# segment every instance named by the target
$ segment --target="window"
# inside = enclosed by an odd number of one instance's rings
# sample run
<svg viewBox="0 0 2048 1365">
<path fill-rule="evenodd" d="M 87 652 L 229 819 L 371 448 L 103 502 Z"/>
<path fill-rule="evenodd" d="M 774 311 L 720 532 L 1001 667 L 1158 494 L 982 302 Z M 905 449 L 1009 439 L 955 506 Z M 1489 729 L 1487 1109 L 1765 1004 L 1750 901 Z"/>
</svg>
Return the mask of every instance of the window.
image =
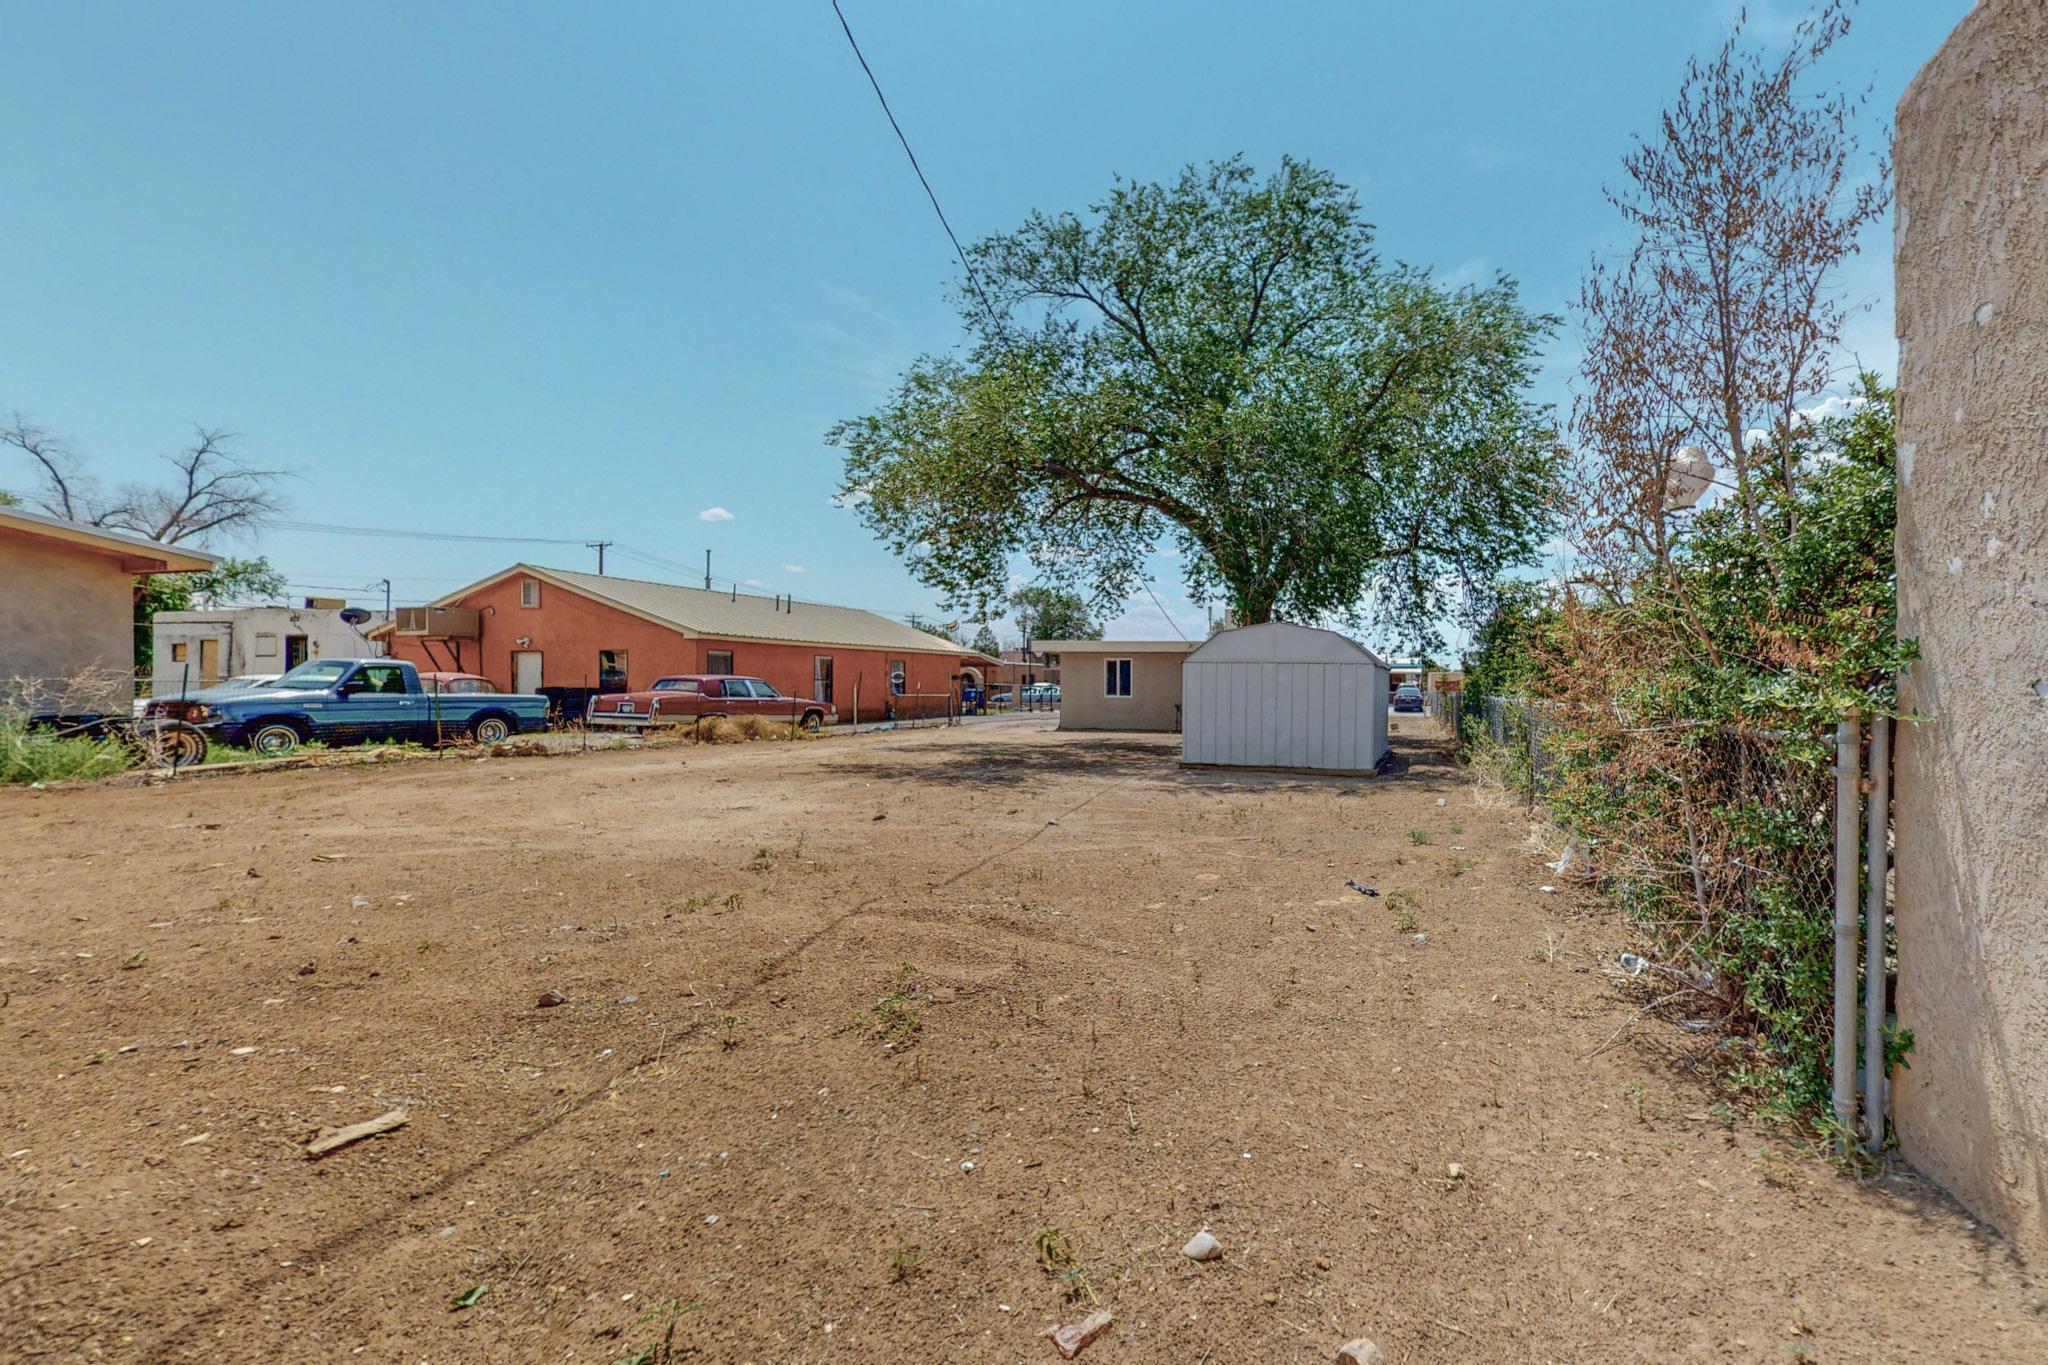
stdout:
<svg viewBox="0 0 2048 1365">
<path fill-rule="evenodd" d="M 1105 696 L 1129 698 L 1132 694 L 1132 662 L 1129 658 L 1116 659 L 1105 659 Z"/>
<path fill-rule="evenodd" d="M 605 691 L 628 690 L 628 650 L 600 650 L 598 656 L 599 688 Z"/>
<path fill-rule="evenodd" d="M 258 658 L 276 658 L 279 652 L 278 636 L 274 633 L 257 633 L 254 638 L 254 656 Z"/>
<path fill-rule="evenodd" d="M 520 591 L 520 605 L 524 608 L 536 608 L 540 606 L 541 585 L 539 581 L 531 578 L 521 580 Z"/>
<path fill-rule="evenodd" d="M 812 695 L 813 699 L 823 702 L 830 703 L 833 699 L 833 656 L 814 656 Z"/>
<path fill-rule="evenodd" d="M 777 699 L 782 696 L 772 685 L 763 680 L 756 679 L 751 682 L 752 694 L 758 699 Z"/>
<path fill-rule="evenodd" d="M 353 680 L 356 690 L 363 693 L 386 694 L 403 694 L 406 690 L 403 670 L 394 665 L 364 665 Z"/>
<path fill-rule="evenodd" d="M 699 692 L 699 681 L 693 678 L 667 678 L 656 681 L 652 690 L 693 694 Z"/>
<path fill-rule="evenodd" d="M 712 650 L 707 652 L 706 672 L 713 675 L 728 675 L 732 673 L 734 664 L 733 652 L 729 650 Z"/>
<path fill-rule="evenodd" d="M 172 643 L 171 650 L 171 662 L 182 663 L 188 661 L 188 646 L 185 642 Z"/>
<path fill-rule="evenodd" d="M 907 674 L 905 661 L 899 659 L 890 661 L 890 690 L 893 695 L 904 695 L 907 685 Z"/>
</svg>

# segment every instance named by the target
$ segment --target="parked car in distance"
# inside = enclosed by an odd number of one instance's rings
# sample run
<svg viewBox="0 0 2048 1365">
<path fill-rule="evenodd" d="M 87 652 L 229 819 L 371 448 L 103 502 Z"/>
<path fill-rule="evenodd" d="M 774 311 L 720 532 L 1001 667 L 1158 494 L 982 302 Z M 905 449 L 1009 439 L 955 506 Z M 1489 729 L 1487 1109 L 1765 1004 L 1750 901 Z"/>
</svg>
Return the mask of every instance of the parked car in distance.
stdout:
<svg viewBox="0 0 2048 1365">
<path fill-rule="evenodd" d="M 467 695 L 495 693 L 499 690 L 491 680 L 480 675 L 457 672 L 432 671 L 419 673 L 419 677 L 423 690 L 432 693 Z"/>
<path fill-rule="evenodd" d="M 143 717 L 191 725 L 212 741 L 244 746 L 270 756 L 286 755 L 312 739 L 336 745 L 382 740 L 432 743 L 465 737 L 479 743 L 496 743 L 518 733 L 542 730 L 547 726 L 547 700 L 541 696 L 498 693 L 438 693 L 426 691 L 413 664 L 390 658 L 310 660 L 261 688 L 214 688 L 179 698 L 153 699 Z"/>
<path fill-rule="evenodd" d="M 813 730 L 838 721 L 832 704 L 813 699 L 783 695 L 763 679 L 741 676 L 715 675 L 678 675 L 660 678 L 645 690 L 599 694 L 592 702 L 587 721 L 597 727 L 640 729 L 659 724 L 692 723 L 699 717 L 737 717 L 755 715 L 794 722 Z"/>
<path fill-rule="evenodd" d="M 1392 708 L 1395 712 L 1421 712 L 1425 709 L 1423 696 L 1419 687 L 1412 684 L 1404 684 L 1398 688 L 1394 696 Z"/>
<path fill-rule="evenodd" d="M 244 674 L 223 679 L 204 690 L 214 692 L 225 692 L 231 690 L 247 690 L 264 687 L 276 681 L 282 675 L 276 674 Z M 144 716 L 151 701 L 159 699 L 145 696 L 136 698 L 133 705 L 133 714 L 139 718 Z M 166 696 L 165 700 L 173 699 Z"/>
</svg>

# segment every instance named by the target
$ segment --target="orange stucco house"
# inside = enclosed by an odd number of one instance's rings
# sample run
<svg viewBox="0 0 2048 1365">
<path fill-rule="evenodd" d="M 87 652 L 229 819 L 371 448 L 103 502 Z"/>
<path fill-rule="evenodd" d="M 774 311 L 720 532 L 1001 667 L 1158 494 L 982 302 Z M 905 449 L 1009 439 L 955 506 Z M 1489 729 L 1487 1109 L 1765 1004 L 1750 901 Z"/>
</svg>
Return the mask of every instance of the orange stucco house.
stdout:
<svg viewBox="0 0 2048 1365">
<path fill-rule="evenodd" d="M 830 701 L 844 720 L 880 718 L 889 707 L 899 716 L 941 714 L 963 684 L 979 684 L 998 661 L 888 618 L 858 609 L 518 564 L 424 606 L 403 609 L 374 633 L 393 655 L 425 669 L 478 673 L 508 691 L 628 690 L 648 687 L 658 677 L 679 674 L 735 674 L 764 678 L 784 693 Z"/>
</svg>

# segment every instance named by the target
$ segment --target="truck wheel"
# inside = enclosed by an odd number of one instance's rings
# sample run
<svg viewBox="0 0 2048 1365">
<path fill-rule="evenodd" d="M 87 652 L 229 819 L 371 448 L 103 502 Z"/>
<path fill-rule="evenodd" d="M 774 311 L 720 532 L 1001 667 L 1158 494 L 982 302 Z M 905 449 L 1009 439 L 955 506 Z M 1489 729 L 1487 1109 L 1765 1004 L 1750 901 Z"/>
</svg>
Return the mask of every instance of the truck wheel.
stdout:
<svg viewBox="0 0 2048 1365">
<path fill-rule="evenodd" d="M 506 741 L 511 735 L 511 729 L 505 718 L 498 716 L 484 716 L 472 720 L 468 728 L 468 736 L 478 744 L 493 745 Z"/>
<path fill-rule="evenodd" d="M 303 742 L 303 736 L 297 727 L 289 722 L 279 721 L 265 723 L 259 726 L 250 734 L 248 742 L 251 749 L 267 757 L 278 757 L 287 755 L 297 750 Z"/>
<path fill-rule="evenodd" d="M 208 742 L 204 732 L 185 722 L 155 719 L 138 724 L 130 737 L 133 748 L 145 763 L 158 767 L 178 768 L 202 763 L 208 751 Z"/>
<path fill-rule="evenodd" d="M 821 712 L 814 710 L 803 712 L 800 724 L 805 731 L 816 732 L 822 729 L 823 723 L 823 717 Z"/>
</svg>

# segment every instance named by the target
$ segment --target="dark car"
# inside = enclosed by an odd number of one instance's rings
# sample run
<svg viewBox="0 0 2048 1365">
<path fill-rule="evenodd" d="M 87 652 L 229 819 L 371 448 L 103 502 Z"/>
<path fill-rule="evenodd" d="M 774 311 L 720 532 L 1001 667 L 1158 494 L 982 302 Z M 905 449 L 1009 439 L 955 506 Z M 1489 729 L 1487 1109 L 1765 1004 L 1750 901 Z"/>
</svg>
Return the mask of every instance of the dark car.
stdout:
<svg viewBox="0 0 2048 1365">
<path fill-rule="evenodd" d="M 1425 708 L 1423 696 L 1419 687 L 1409 684 L 1398 688 L 1393 698 L 1392 709 L 1396 712 L 1423 712 Z"/>
</svg>

